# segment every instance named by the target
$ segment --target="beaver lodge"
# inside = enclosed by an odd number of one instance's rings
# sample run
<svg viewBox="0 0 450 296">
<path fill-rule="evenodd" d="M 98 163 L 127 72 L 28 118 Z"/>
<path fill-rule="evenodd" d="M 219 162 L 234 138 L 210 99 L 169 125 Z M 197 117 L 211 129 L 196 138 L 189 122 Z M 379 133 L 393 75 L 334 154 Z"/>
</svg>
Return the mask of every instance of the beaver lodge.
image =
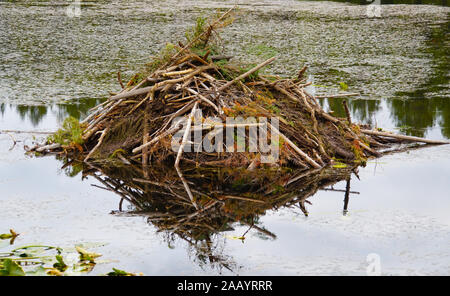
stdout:
<svg viewBox="0 0 450 296">
<path fill-rule="evenodd" d="M 90 167 L 109 168 L 127 167 L 143 174 L 145 184 L 160 188 L 153 194 L 169 195 L 184 202 L 186 195 L 196 208 L 205 206 L 200 201 L 206 193 L 200 194 L 189 185 L 196 183 L 185 179 L 182 172 L 194 167 L 238 168 L 241 173 L 256 176 L 251 171 L 258 169 L 280 171 L 286 168 L 307 171 L 325 168 L 355 167 L 363 164 L 371 157 L 378 157 L 392 150 L 394 143 L 419 142 L 438 144 L 442 142 L 388 133 L 352 122 L 346 104 L 347 118 L 338 118 L 324 111 L 315 98 L 304 89 L 309 84 L 304 77 L 305 66 L 292 79 L 259 74 L 259 70 L 274 61 L 275 56 L 253 67 L 243 67 L 232 63 L 229 58 L 219 51 L 217 31 L 232 22 L 232 9 L 207 23 L 204 19 L 199 19 L 196 26 L 186 33 L 186 43 L 170 44 L 146 67 L 144 72 L 136 74 L 125 86 L 118 75 L 122 90 L 91 110 L 90 115 L 81 122 L 71 119 L 66 120 L 62 129 L 51 135 L 43 145 L 34 146 L 31 150 L 39 153 L 54 152 Z M 179 177 L 181 187 L 174 186 L 173 178 L 151 181 L 147 168 L 160 166 L 172 163 Z M 283 179 L 285 183 L 293 184 L 292 177 Z M 129 182 L 139 182 L 137 177 Z M 197 174 L 196 178 L 202 178 L 203 174 Z M 258 179 L 257 185 L 265 183 Z M 207 193 L 208 198 L 215 194 Z"/>
</svg>

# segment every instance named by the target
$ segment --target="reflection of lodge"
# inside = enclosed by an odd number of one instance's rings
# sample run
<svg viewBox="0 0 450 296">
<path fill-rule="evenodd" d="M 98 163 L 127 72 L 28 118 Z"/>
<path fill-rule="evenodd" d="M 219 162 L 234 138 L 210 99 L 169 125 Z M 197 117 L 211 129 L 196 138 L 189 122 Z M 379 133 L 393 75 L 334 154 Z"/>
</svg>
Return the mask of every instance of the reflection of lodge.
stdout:
<svg viewBox="0 0 450 296">
<path fill-rule="evenodd" d="M 183 171 L 184 178 L 194 196 L 194 202 L 186 195 L 185 186 L 174 168 L 151 168 L 144 172 L 141 168 L 130 166 L 120 168 L 95 167 L 91 165 L 83 171 L 83 176 L 94 176 L 102 185 L 92 185 L 117 193 L 120 197 L 119 210 L 112 212 L 146 216 L 148 222 L 164 233 L 170 246 L 175 239 L 182 239 L 188 243 L 200 265 L 209 265 L 233 271 L 233 264 L 222 254 L 219 241 L 224 238 L 221 232 L 233 230 L 233 223 L 249 226 L 241 238 L 242 240 L 249 231 L 256 232 L 262 239 L 275 239 L 276 235 L 259 225 L 259 217 L 265 215 L 266 211 L 289 207 L 298 208 L 308 217 L 308 211 L 305 204 L 311 204 L 307 199 L 312 196 L 319 190 L 341 191 L 332 188 L 333 184 L 347 179 L 344 204 L 344 215 L 347 209 L 350 191 L 350 168 L 300 171 L 288 170 L 255 170 L 216 168 L 199 168 L 187 169 Z M 128 211 L 124 212 L 123 201 L 130 203 Z"/>
</svg>

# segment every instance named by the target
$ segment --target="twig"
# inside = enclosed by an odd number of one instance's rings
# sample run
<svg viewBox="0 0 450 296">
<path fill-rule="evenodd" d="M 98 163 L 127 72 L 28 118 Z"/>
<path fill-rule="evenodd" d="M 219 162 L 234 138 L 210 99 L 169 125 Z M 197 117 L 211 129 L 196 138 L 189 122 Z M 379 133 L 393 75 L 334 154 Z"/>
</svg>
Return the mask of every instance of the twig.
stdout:
<svg viewBox="0 0 450 296">
<path fill-rule="evenodd" d="M 13 146 L 12 144 L 11 148 L 9 148 L 9 151 L 13 149 L 15 146 L 17 142 L 13 136 L 11 134 L 7 133 L 8 137 L 9 135 L 13 142 Z"/>
<path fill-rule="evenodd" d="M 219 108 L 211 101 L 199 93 L 194 90 L 190 88 L 186 88 L 186 90 L 193 94 L 198 96 L 201 100 L 212 106 L 216 111 L 217 112 L 219 112 Z"/>
<path fill-rule="evenodd" d="M 117 72 L 117 76 L 119 84 L 120 84 L 122 89 L 126 88 L 125 87 L 122 81 L 120 72 L 121 71 Z"/>
<path fill-rule="evenodd" d="M 235 196 L 228 195 L 224 196 L 224 198 L 231 199 L 235 199 L 240 200 L 253 202 L 260 203 L 265 203 L 264 201 L 255 199 L 249 198 L 239 196 Z"/>
<path fill-rule="evenodd" d="M 301 68 L 301 69 L 298 73 L 297 77 L 299 78 L 297 79 L 301 79 L 302 78 L 305 71 L 307 70 L 308 66 L 305 65 L 305 66 Z"/>
<path fill-rule="evenodd" d="M 316 96 L 314 97 L 318 99 L 325 98 L 336 98 L 343 97 L 356 96 L 360 96 L 360 94 L 358 93 L 346 93 L 348 94 L 343 94 L 327 95 Z"/>
<path fill-rule="evenodd" d="M 227 82 L 225 85 L 221 86 L 218 90 L 218 92 L 221 92 L 230 86 L 234 83 L 241 80 L 248 76 L 252 74 L 261 68 L 272 62 L 277 58 L 275 57 L 273 57 L 260 64 L 243 74 L 237 77 L 231 81 Z"/>
</svg>

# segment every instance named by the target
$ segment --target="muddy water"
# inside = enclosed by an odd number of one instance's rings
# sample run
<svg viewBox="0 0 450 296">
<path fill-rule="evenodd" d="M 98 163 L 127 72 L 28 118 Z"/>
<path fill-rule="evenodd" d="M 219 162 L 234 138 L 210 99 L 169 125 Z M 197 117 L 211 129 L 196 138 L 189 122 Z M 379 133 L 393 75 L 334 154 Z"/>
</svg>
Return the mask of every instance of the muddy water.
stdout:
<svg viewBox="0 0 450 296">
<path fill-rule="evenodd" d="M 253 228 L 248 232 L 244 243 L 238 239 L 249 227 L 238 223 L 231 230 L 214 234 L 213 241 L 216 250 L 230 262 L 231 271 L 199 259 L 197 250 L 180 238 L 168 244 L 164 234 L 140 216 L 125 217 L 108 214 L 118 208 L 119 198 L 116 194 L 90 186 L 99 183 L 94 179 L 81 180 L 81 175 L 60 168 L 63 164 L 52 157 L 33 159 L 23 155 L 23 146 L 42 136 L 38 134 L 1 133 L 0 138 L 0 233 L 12 228 L 23 234 L 16 240 L 15 245 L 42 243 L 69 247 L 81 242 L 100 244 L 95 250 L 112 262 L 97 265 L 93 274 L 101 274 L 115 267 L 150 275 L 173 274 L 366 274 L 368 253 L 379 254 L 382 274 L 450 274 L 450 200 L 449 196 L 450 146 L 431 147 L 383 157 L 360 169 L 360 181 L 352 175 L 350 199 L 344 216 L 344 192 L 321 190 L 311 198 L 307 217 L 296 207 L 268 211 L 259 218 L 259 226 L 275 234 L 276 238 L 264 236 Z M 354 120 L 369 123 L 402 133 L 440 139 L 450 137 L 449 68 L 448 60 L 449 32 L 448 7 L 423 5 L 382 5 L 381 18 L 367 18 L 367 6 L 332 2 L 310 1 L 241 1 L 241 17 L 223 33 L 224 48 L 236 57 L 255 63 L 273 55 L 280 56 L 266 73 L 292 76 L 304 64 L 309 64 L 308 79 L 314 82 L 310 90 L 317 95 L 340 93 L 345 82 L 348 91 L 361 93 L 360 97 L 348 98 Z M 66 11 L 69 1 L 30 1 L 0 2 L 0 130 L 50 131 L 56 129 L 68 114 L 81 119 L 90 107 L 105 99 L 109 91 L 118 91 L 117 71 L 127 78 L 168 41 L 174 41 L 182 36 L 185 26 L 192 23 L 196 16 L 209 14 L 212 8 L 229 8 L 235 1 L 167 1 L 162 2 L 148 1 L 83 1 L 80 17 L 68 17 Z M 322 99 L 323 106 L 339 115 L 343 112 L 341 99 Z M 338 182 L 333 189 L 345 189 L 346 182 Z"/>
</svg>

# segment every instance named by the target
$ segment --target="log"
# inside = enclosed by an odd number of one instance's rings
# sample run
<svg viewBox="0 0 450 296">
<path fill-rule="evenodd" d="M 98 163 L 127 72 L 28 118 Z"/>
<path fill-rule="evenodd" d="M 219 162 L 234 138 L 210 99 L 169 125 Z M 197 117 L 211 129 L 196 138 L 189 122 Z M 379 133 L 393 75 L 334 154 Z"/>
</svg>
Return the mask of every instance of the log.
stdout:
<svg viewBox="0 0 450 296">
<path fill-rule="evenodd" d="M 53 150 L 61 147 L 61 144 L 55 143 L 56 144 L 51 144 L 43 146 L 36 148 L 36 152 L 44 152 L 46 150 Z"/>
<path fill-rule="evenodd" d="M 130 91 L 121 93 L 117 95 L 111 97 L 110 100 L 115 100 L 127 98 L 144 94 L 148 93 L 153 87 L 154 86 L 147 86 L 149 87 L 145 87 Z"/>
<path fill-rule="evenodd" d="M 166 80 L 157 83 L 151 86 L 149 86 L 121 93 L 117 95 L 111 97 L 110 100 L 115 100 L 127 98 L 131 97 L 145 94 L 160 87 L 170 84 L 174 84 L 180 82 L 185 81 L 201 72 L 215 67 L 213 64 L 201 67 L 198 67 L 195 71 L 191 71 L 189 74 L 183 77 L 174 79 Z"/>
<path fill-rule="evenodd" d="M 409 141 L 414 142 L 420 142 L 430 144 L 450 144 L 450 142 L 448 141 L 436 140 L 432 140 L 418 137 L 402 135 L 385 132 L 384 132 L 369 130 L 362 129 L 361 132 L 368 135 L 372 135 L 385 137 L 392 138 Z"/>
</svg>

